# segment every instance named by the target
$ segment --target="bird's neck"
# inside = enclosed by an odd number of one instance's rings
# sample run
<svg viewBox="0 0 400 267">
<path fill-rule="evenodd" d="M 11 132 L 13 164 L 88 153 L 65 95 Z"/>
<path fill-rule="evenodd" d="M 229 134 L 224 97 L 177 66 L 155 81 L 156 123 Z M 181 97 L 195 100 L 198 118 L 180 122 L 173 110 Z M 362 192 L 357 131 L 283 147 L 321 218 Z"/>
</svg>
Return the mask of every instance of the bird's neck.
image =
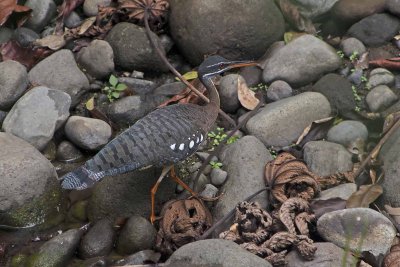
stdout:
<svg viewBox="0 0 400 267">
<path fill-rule="evenodd" d="M 213 83 L 212 79 L 208 78 L 204 79 L 202 79 L 202 83 L 204 84 L 208 91 L 208 95 L 210 102 L 207 104 L 210 105 L 215 106 L 219 108 L 220 104 L 220 99 L 219 94 L 214 83 Z"/>
</svg>

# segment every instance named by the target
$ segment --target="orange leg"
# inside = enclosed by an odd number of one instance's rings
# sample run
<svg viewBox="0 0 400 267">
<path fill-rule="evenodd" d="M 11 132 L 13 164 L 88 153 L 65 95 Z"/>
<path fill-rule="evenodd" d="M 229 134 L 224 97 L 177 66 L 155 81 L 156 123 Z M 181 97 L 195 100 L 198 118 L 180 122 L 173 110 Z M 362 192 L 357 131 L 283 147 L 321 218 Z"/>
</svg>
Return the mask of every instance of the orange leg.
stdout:
<svg viewBox="0 0 400 267">
<path fill-rule="evenodd" d="M 195 192 L 186 184 L 176 175 L 175 171 L 174 166 L 172 166 L 170 174 L 170 178 L 174 181 L 180 185 L 186 190 L 193 196 L 197 196 L 197 193 Z"/>
<path fill-rule="evenodd" d="M 151 189 L 151 212 L 150 221 L 153 225 L 156 219 L 155 212 L 155 195 L 159 186 L 159 185 L 168 172 L 174 167 L 172 166 L 167 166 L 169 167 L 164 167 L 161 174 L 156 183 L 155 183 Z"/>
</svg>

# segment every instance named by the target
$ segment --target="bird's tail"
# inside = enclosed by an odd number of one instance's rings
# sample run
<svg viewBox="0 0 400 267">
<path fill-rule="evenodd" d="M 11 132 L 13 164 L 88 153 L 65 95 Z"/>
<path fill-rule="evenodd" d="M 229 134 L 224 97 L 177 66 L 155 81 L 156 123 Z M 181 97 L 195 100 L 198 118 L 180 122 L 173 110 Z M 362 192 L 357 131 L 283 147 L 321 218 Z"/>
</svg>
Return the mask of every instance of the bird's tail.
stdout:
<svg viewBox="0 0 400 267">
<path fill-rule="evenodd" d="M 85 166 L 81 166 L 73 171 L 66 174 L 61 178 L 62 180 L 62 185 L 61 183 L 62 188 L 67 189 L 71 189 L 82 190 L 88 188 L 92 186 L 98 181 L 105 176 L 91 171 L 85 168 Z"/>
</svg>

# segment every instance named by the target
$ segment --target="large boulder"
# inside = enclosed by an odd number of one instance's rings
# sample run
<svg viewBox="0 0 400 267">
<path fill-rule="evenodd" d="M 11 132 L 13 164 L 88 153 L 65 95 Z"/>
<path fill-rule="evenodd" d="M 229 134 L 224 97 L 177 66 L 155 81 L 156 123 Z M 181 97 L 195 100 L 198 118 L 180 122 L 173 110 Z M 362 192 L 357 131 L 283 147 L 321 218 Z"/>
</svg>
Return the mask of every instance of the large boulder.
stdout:
<svg viewBox="0 0 400 267">
<path fill-rule="evenodd" d="M 52 164 L 36 149 L 28 143 L 19 138 L 7 133 L 0 133 L 0 180 L 1 184 L 0 189 L 0 225 L 7 225 L 17 227 L 28 227 L 44 223 L 42 227 L 46 228 L 52 226 L 60 221 L 63 217 L 60 205 L 61 194 L 56 172 Z"/>
<path fill-rule="evenodd" d="M 331 113 L 330 103 L 321 93 L 307 92 L 298 95 L 280 100 L 267 105 L 266 107 L 262 109 L 247 122 L 246 128 L 250 134 L 255 136 L 263 142 L 267 146 L 281 147 L 290 145 L 297 140 L 307 126 L 316 120 L 329 117 Z"/>
<path fill-rule="evenodd" d="M 267 61 L 264 67 L 263 78 L 266 83 L 270 83 L 276 80 L 283 80 L 294 86 L 302 86 L 314 81 L 324 74 L 338 69 L 341 65 L 341 59 L 337 54 L 335 49 L 320 39 L 312 35 L 303 35 L 292 41 L 282 48 L 276 51 Z"/>
<path fill-rule="evenodd" d="M 206 55 L 217 53 L 220 55 L 230 59 L 256 59 L 263 55 L 270 45 L 281 38 L 284 32 L 284 22 L 282 14 L 275 4 L 273 0 L 253 0 L 250 5 L 249 2 L 240 0 L 205 0 L 201 1 L 195 0 L 172 0 L 170 3 L 171 10 L 170 15 L 170 30 L 174 40 L 187 60 L 194 65 L 200 64 Z"/>
<path fill-rule="evenodd" d="M 140 27 L 134 24 L 126 22 L 122 22 L 114 26 L 108 34 L 105 39 L 112 47 L 114 54 L 114 61 L 117 67 L 128 70 L 157 71 L 167 71 L 168 69 L 159 57 L 152 47 L 143 27 Z M 156 40 L 159 46 L 162 50 L 162 45 L 157 35 L 151 33 L 152 38 Z"/>
<path fill-rule="evenodd" d="M 71 102 L 71 99 L 69 95 L 61 91 L 40 86 L 32 89 L 17 101 L 4 120 L 2 127 L 5 132 L 11 133 L 25 140 L 40 150 L 44 149 L 47 144 L 52 138 L 56 130 L 60 128 L 67 119 L 69 115 L 69 110 Z"/>
</svg>

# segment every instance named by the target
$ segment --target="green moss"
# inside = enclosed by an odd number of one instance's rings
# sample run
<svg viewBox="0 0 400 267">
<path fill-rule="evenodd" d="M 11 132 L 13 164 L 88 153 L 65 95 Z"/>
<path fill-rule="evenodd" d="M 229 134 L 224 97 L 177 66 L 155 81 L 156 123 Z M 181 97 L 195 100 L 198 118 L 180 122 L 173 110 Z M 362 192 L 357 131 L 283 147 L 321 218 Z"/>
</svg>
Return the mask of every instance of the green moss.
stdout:
<svg viewBox="0 0 400 267">
<path fill-rule="evenodd" d="M 28 258 L 28 256 L 24 254 L 17 254 L 13 256 L 10 263 L 10 267 L 18 267 L 25 266 L 26 262 Z"/>
<path fill-rule="evenodd" d="M 56 186 L 52 186 L 53 190 L 46 190 L 44 194 L 41 196 L 33 199 L 29 202 L 2 215 L 2 219 L 0 220 L 0 224 L 8 225 L 18 227 L 37 226 L 38 229 L 47 229 L 61 222 L 64 218 L 64 212 L 65 208 L 61 204 L 62 195 L 61 194 L 61 190 Z"/>
<path fill-rule="evenodd" d="M 88 220 L 88 216 L 87 212 L 88 202 L 87 200 L 82 200 L 84 201 L 79 201 L 73 204 L 69 211 L 68 218 L 70 221 L 74 222 L 78 221 L 79 222 L 84 222 Z"/>
</svg>

